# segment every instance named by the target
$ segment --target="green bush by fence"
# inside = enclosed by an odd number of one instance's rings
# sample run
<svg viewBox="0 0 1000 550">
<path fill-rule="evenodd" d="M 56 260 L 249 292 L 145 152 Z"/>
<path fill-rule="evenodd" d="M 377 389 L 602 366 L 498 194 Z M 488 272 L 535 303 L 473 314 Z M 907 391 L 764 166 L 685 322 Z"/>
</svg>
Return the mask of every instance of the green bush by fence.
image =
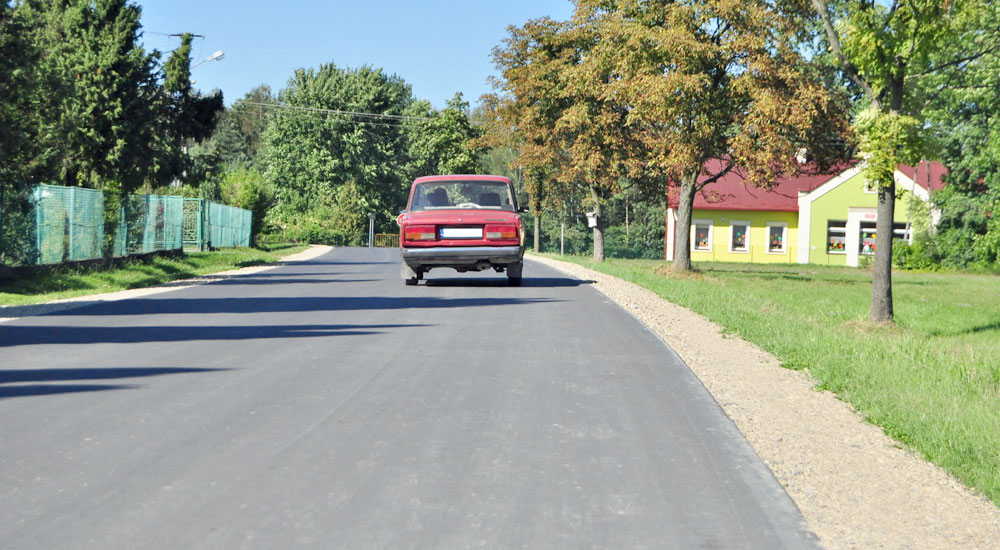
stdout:
<svg viewBox="0 0 1000 550">
<path fill-rule="evenodd" d="M 104 204 L 102 192 L 93 189 L 39 185 L 34 191 L 35 213 L 35 248 L 37 252 L 37 264 L 50 264 L 101 257 L 101 244 L 103 232 L 103 214 Z"/>
<path fill-rule="evenodd" d="M 32 192 L 29 212 L 0 212 L 0 265 L 40 265 L 101 258 L 104 232 L 104 200 L 102 191 L 84 188 L 39 185 Z M 180 196 L 141 195 L 127 197 L 120 208 L 118 225 L 115 234 L 113 254 L 118 257 L 162 251 L 179 250 L 185 247 L 200 249 L 249 246 L 252 215 L 250 211 L 199 199 L 186 199 Z M 10 201 L 1 204 L 10 209 Z"/>
</svg>

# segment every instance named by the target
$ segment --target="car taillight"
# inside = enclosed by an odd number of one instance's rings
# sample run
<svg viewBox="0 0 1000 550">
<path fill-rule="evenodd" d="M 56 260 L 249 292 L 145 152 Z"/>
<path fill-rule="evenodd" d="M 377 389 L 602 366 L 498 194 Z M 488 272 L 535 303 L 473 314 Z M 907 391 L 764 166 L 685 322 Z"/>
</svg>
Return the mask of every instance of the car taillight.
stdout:
<svg viewBox="0 0 1000 550">
<path fill-rule="evenodd" d="M 407 226 L 404 231 L 404 239 L 408 241 L 418 241 L 435 240 L 436 236 L 435 231 L 435 226 L 431 225 L 413 225 L 411 226 Z"/>
<path fill-rule="evenodd" d="M 486 225 L 484 231 L 486 240 L 508 240 L 517 239 L 518 235 L 516 225 Z"/>
</svg>

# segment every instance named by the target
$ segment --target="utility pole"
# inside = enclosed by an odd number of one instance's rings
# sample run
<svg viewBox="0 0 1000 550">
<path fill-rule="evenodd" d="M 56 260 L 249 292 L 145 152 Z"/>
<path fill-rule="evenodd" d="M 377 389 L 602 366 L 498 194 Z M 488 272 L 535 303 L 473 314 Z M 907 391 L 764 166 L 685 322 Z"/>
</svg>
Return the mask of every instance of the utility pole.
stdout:
<svg viewBox="0 0 1000 550">
<path fill-rule="evenodd" d="M 368 247 L 373 249 L 374 245 L 374 225 L 375 213 L 368 213 L 369 221 L 369 242 Z"/>
</svg>

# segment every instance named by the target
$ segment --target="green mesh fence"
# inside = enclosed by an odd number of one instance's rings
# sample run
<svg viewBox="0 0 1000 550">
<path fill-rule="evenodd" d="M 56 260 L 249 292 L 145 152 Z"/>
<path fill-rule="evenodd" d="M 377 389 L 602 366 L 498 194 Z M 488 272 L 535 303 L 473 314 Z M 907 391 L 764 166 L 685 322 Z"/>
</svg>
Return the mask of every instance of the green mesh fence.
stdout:
<svg viewBox="0 0 1000 550">
<path fill-rule="evenodd" d="M 101 242 L 103 234 L 103 194 L 97 190 L 82 188 L 39 185 L 34 193 L 35 207 L 37 264 L 49 264 L 98 258 L 102 255 Z"/>
<path fill-rule="evenodd" d="M 199 250 L 203 250 L 206 244 L 205 231 L 207 211 L 204 207 L 205 199 L 187 198 L 184 201 L 182 239 L 184 248 L 195 248 Z"/>
<path fill-rule="evenodd" d="M 104 229 L 104 202 L 102 191 L 83 188 L 40 185 L 17 196 L 0 196 L 0 264 L 8 266 L 55 263 L 101 258 Z M 251 230 L 251 212 L 201 199 L 188 199 L 178 196 L 141 195 L 127 197 L 120 208 L 113 253 L 117 257 L 193 247 L 198 249 L 249 246 Z"/>
<path fill-rule="evenodd" d="M 142 195 L 127 197 L 120 211 L 120 219 L 116 236 L 115 256 L 121 256 L 182 249 L 182 237 L 184 198 L 178 196 Z"/>
<path fill-rule="evenodd" d="M 245 246 L 249 246 L 250 242 L 251 222 L 251 212 L 247 210 L 219 204 L 214 202 L 207 202 L 208 210 L 208 237 L 210 246 L 214 248 Z"/>
</svg>

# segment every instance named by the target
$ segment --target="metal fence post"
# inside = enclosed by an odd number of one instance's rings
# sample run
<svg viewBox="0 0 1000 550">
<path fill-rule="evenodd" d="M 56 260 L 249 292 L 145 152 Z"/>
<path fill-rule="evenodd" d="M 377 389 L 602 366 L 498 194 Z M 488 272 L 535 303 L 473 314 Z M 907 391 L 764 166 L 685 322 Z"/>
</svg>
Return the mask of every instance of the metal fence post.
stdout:
<svg viewBox="0 0 1000 550">
<path fill-rule="evenodd" d="M 41 203 L 42 193 L 42 186 L 36 186 L 34 192 L 34 210 L 36 225 L 36 250 L 35 248 L 36 259 L 35 263 L 40 265 L 42 262 L 41 244 L 42 238 L 42 224 L 41 217 L 42 207 Z"/>
<path fill-rule="evenodd" d="M 75 233 L 74 229 L 76 202 L 76 186 L 69 187 L 69 206 L 66 218 L 67 219 L 69 239 L 68 246 L 68 258 L 72 261 L 76 259 L 74 251 L 75 247 Z"/>
<path fill-rule="evenodd" d="M 205 211 L 205 199 L 201 198 L 198 203 L 198 241 L 199 251 L 205 251 L 205 243 L 206 237 L 205 237 L 207 214 Z"/>
</svg>

